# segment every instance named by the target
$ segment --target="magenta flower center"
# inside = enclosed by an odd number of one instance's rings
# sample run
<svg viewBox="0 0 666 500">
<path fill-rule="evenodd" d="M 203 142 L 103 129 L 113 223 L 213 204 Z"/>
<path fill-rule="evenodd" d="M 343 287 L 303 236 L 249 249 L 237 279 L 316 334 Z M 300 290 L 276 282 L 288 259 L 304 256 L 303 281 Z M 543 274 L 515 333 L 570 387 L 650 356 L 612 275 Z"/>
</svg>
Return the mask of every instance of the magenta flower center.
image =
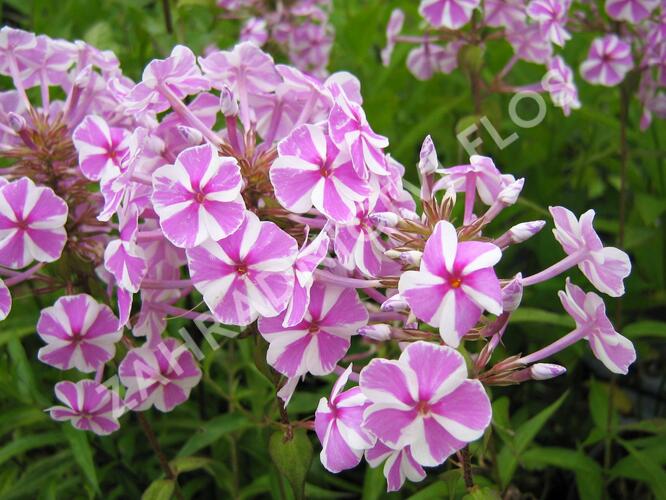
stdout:
<svg viewBox="0 0 666 500">
<path fill-rule="evenodd" d="M 459 277 L 452 277 L 449 279 L 449 283 L 452 288 L 459 288 L 462 284 L 462 279 Z"/>
<path fill-rule="evenodd" d="M 418 414 L 424 416 L 430 413 L 430 406 L 428 401 L 424 400 L 420 400 L 417 404 L 415 408 Z"/>
<path fill-rule="evenodd" d="M 242 276 L 248 273 L 248 269 L 246 265 L 244 264 L 240 264 L 236 266 L 236 271 L 239 276 Z"/>
<path fill-rule="evenodd" d="M 308 333 L 312 335 L 314 335 L 318 333 L 320 329 L 318 324 L 316 323 L 311 323 L 308 329 Z"/>
<path fill-rule="evenodd" d="M 195 194 L 195 201 L 199 204 L 203 204 L 206 199 L 206 194 L 200 191 L 197 191 Z"/>
</svg>

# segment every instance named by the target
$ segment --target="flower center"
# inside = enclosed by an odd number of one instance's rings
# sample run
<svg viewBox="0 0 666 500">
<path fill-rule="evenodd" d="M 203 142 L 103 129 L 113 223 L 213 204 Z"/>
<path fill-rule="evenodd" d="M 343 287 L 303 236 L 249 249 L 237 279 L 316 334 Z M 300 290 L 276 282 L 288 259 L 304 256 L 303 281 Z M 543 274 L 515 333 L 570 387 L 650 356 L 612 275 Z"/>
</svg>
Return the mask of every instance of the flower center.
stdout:
<svg viewBox="0 0 666 500">
<path fill-rule="evenodd" d="M 27 230 L 29 226 L 28 222 L 20 218 L 16 221 L 16 224 L 17 228 L 23 231 Z"/>
<path fill-rule="evenodd" d="M 308 333 L 312 335 L 314 335 L 318 333 L 320 329 L 319 330 L 319 325 L 315 323 L 311 323 L 308 329 Z"/>
<path fill-rule="evenodd" d="M 321 177 L 326 178 L 328 178 L 330 174 L 330 173 L 326 166 L 324 165 L 322 165 L 319 170 Z"/>
<path fill-rule="evenodd" d="M 206 196 L 205 193 L 199 191 L 195 193 L 195 201 L 200 204 L 201 204 L 206 200 Z"/>
<path fill-rule="evenodd" d="M 430 413 L 430 409 L 429 402 L 424 400 L 420 400 L 422 401 L 419 401 L 415 409 L 416 409 L 417 413 L 424 416 Z"/>
<path fill-rule="evenodd" d="M 452 288 L 458 288 L 462 285 L 462 281 L 460 278 L 456 277 L 449 279 L 449 283 Z"/>
<path fill-rule="evenodd" d="M 248 269 L 246 265 L 244 264 L 240 264 L 236 266 L 236 271 L 239 276 L 242 276 L 248 273 Z"/>
</svg>

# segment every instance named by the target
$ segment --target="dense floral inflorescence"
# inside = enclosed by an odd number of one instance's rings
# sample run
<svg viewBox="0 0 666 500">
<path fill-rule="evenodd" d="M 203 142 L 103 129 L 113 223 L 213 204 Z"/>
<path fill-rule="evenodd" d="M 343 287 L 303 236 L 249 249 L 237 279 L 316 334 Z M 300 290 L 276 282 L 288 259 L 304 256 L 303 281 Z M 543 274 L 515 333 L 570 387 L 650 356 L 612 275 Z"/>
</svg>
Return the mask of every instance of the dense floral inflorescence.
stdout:
<svg viewBox="0 0 666 500">
<path fill-rule="evenodd" d="M 622 84 L 631 89 L 636 86 L 632 81 L 639 82 L 636 95 L 642 106 L 641 128 L 648 128 L 654 116 L 666 119 L 666 14 L 663 3 L 656 0 L 604 0 L 602 12 L 599 3 L 567 0 L 490 0 L 483 3 L 472 0 L 421 0 L 418 12 L 427 25 L 423 34 L 409 35 L 403 33 L 406 16 L 400 8 L 393 11 L 386 27 L 387 44 L 382 51 L 383 64 L 389 65 L 396 45 L 402 43 L 415 46 L 409 52 L 406 62 L 409 70 L 417 79 L 427 80 L 437 73 L 449 74 L 459 67 L 468 74 L 475 91 L 475 98 L 479 101 L 491 92 L 543 92 L 549 94 L 554 105 L 561 108 L 566 116 L 581 106 L 572 70 L 558 52 L 577 34 L 590 34 L 594 36 L 586 58 L 579 66 L 580 77 L 591 84 L 612 87 Z M 508 41 L 514 51 L 505 66 L 487 80 L 482 69 L 484 52 L 502 39 Z M 545 66 L 546 72 L 540 82 L 524 84 L 511 83 L 511 74 L 519 60 Z M 635 79 L 627 78 L 630 72 L 635 73 Z"/>
<path fill-rule="evenodd" d="M 347 72 L 320 79 L 279 63 L 248 40 L 227 51 L 213 51 L 198 59 L 189 48 L 177 45 L 166 59 L 151 61 L 138 84 L 123 76 L 113 55 L 80 42 L 70 43 L 4 27 L 0 33 L 1 73 L 12 78 L 16 89 L 0 94 L 0 152 L 13 160 L 0 180 L 0 313 L 4 319 L 11 309 L 11 291 L 30 280 L 38 292 L 60 292 L 62 296 L 42 311 L 36 329 L 44 343 L 38 359 L 58 369 L 94 373 L 91 379 L 59 382 L 54 393 L 64 405 L 50 408 L 51 417 L 100 434 L 114 432 L 123 413 L 153 408 L 166 413 L 185 401 L 202 376 L 197 360 L 202 354 L 186 337 L 183 344 L 166 332 L 167 317 L 178 316 L 235 326 L 267 347 L 266 361 L 274 370 L 278 395 L 286 406 L 302 378 L 340 374 L 329 397 L 320 399 L 312 427 L 322 443 L 321 463 L 333 473 L 356 466 L 364 456 L 372 468 L 383 464 L 390 491 L 425 477 L 424 467 L 434 467 L 482 436 L 492 418 L 487 386 L 546 379 L 563 373 L 564 367 L 540 362 L 582 338 L 588 340 L 594 355 L 613 372 L 626 373 L 635 356 L 633 347 L 607 320 L 602 298 L 567 281 L 559 297 L 576 324 L 574 331 L 536 352 L 489 363 L 521 301 L 523 288 L 557 278 L 576 266 L 599 292 L 615 297 L 623 294 L 631 262 L 621 249 L 605 247 L 593 227 L 593 210 L 577 217 L 564 207 L 551 207 L 555 236 L 565 254 L 562 260 L 533 275 L 502 276 L 502 266 L 514 247 L 542 230 L 546 221 L 522 222 L 504 230 L 496 225 L 496 216 L 516 202 L 525 181 L 501 172 L 489 157 L 473 156 L 468 164 L 442 168 L 431 138 L 425 139 L 418 164 L 421 185 L 418 206 L 403 180 L 405 168 L 387 154 L 388 139 L 374 131 L 364 112 L 359 81 Z M 476 2 L 423 2 L 421 11 L 433 25 L 457 28 L 468 22 Z M 564 42 L 566 13 L 557 2 L 534 2 L 528 12 L 555 42 Z M 618 76 L 627 67 L 620 42 L 608 39 L 594 50 L 616 54 Z M 518 6 L 493 15 L 496 23 L 525 22 Z M 207 309 L 199 312 L 180 306 L 199 292 Z M 100 382 L 117 370 L 120 390 L 110 390 Z M 465 344 L 480 346 L 468 361 L 457 349 Z M 374 358 L 379 343 L 397 359 Z M 591 64 L 586 71 L 608 79 L 610 73 Z M 351 367 L 350 349 L 359 366 Z"/>
</svg>

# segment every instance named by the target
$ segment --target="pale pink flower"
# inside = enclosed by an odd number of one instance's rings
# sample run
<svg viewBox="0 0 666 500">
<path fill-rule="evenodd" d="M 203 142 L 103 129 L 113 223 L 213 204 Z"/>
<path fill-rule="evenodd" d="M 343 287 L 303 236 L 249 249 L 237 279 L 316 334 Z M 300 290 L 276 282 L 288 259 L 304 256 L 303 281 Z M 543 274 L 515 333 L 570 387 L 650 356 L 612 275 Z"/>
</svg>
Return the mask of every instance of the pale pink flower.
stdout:
<svg viewBox="0 0 666 500">
<path fill-rule="evenodd" d="M 413 312 L 418 318 L 439 329 L 442 339 L 449 345 L 457 347 L 465 334 L 477 324 L 484 310 L 496 315 L 502 313 L 501 291 L 499 282 L 493 267 L 501 258 L 501 250 L 491 243 L 472 241 L 459 242 L 454 226 L 447 221 L 439 221 L 426 244 L 419 271 L 408 271 L 402 274 L 398 286 L 400 295 L 408 302 Z"/>
<path fill-rule="evenodd" d="M 660 0 L 606 0 L 605 5 L 605 10 L 611 18 L 621 21 L 625 21 L 634 24 L 638 23 L 648 17 L 654 9 L 660 5 Z"/>
<path fill-rule="evenodd" d="M 261 221 L 251 212 L 247 212 L 244 220 L 238 230 L 226 238 L 218 241 L 208 240 L 198 247 L 187 249 L 188 266 L 193 283 L 196 289 L 203 294 L 204 300 L 213 314 L 221 323 L 240 325 L 250 324 L 260 316 L 273 317 L 285 310 L 292 295 L 294 284 L 293 265 L 297 255 L 297 242 L 272 222 Z"/>
<path fill-rule="evenodd" d="M 215 147 L 209 144 L 184 149 L 177 157 L 174 165 L 166 165 L 153 172 L 153 189 L 152 200 L 154 209 L 160 219 L 160 225 L 166 237 L 177 247 L 189 248 L 199 245 L 209 238 L 217 240 L 227 237 L 239 227 L 243 220 L 245 212 L 245 204 L 240 194 L 242 183 L 239 166 L 235 158 L 219 156 Z"/>
<path fill-rule="evenodd" d="M 487 25 L 493 27 L 503 27 L 511 29 L 515 26 L 519 26 L 525 21 L 526 15 L 526 6 L 524 0 L 486 0 L 484 3 L 484 18 Z"/>
<path fill-rule="evenodd" d="M 565 251 L 577 263 L 579 268 L 592 284 L 600 291 L 614 297 L 624 295 L 624 287 L 623 280 L 630 274 L 631 264 L 628 255 L 620 249 L 613 247 L 605 247 L 593 227 L 594 210 L 587 210 L 578 220 L 573 213 L 564 207 L 549 207 L 555 224 L 554 235 Z"/>
<path fill-rule="evenodd" d="M 168 412 L 188 399 L 191 389 L 198 384 L 201 378 L 201 372 L 194 359 L 192 354 L 185 346 L 172 338 L 168 338 L 154 347 L 144 346 L 130 350 L 119 365 L 118 372 L 121 382 L 127 389 L 125 402 L 128 409 L 136 411 L 144 411 L 153 406 L 160 411 Z"/>
<path fill-rule="evenodd" d="M 315 375 L 324 375 L 332 372 L 338 362 L 348 352 L 351 337 L 357 334 L 357 330 L 368 323 L 368 312 L 360 301 L 355 289 L 326 285 L 316 281 L 311 288 L 308 309 L 300 323 L 291 327 L 283 327 L 284 314 L 273 318 L 261 317 L 258 325 L 260 333 L 269 343 L 267 358 L 268 363 L 281 373 L 289 377 L 311 373 Z"/>
<path fill-rule="evenodd" d="M 52 419 L 59 421 L 68 421 L 78 430 L 91 431 L 99 435 L 107 435 L 119 429 L 117 417 L 122 408 L 122 402 L 119 395 L 93 380 L 82 380 L 78 382 L 63 381 L 56 384 L 55 389 L 56 397 L 67 406 L 54 406 L 47 409 Z"/>
<path fill-rule="evenodd" d="M 0 321 L 4 320 L 9 314 L 11 310 L 12 304 L 12 299 L 11 294 L 8 288 L 4 282 L 4 280 L 0 279 Z"/>
<path fill-rule="evenodd" d="M 409 53 L 406 62 L 409 71 L 419 80 L 429 80 L 437 71 L 446 74 L 450 73 L 457 68 L 458 64 L 457 56 L 461 43 L 457 42 L 452 42 L 443 47 L 429 42 L 424 43 L 412 49 Z"/>
<path fill-rule="evenodd" d="M 254 17 L 247 20 L 243 25 L 238 39 L 242 42 L 249 42 L 253 43 L 259 47 L 263 46 L 268 41 L 269 35 L 267 28 L 267 24 L 265 19 Z"/>
<path fill-rule="evenodd" d="M 295 130 L 278 145 L 279 156 L 272 165 L 270 171 L 270 178 L 275 190 L 276 199 L 286 208 L 294 212 L 301 213 L 305 212 L 313 206 L 323 214 L 335 221 L 342 222 L 351 220 L 356 211 L 356 203 L 366 198 L 370 193 L 369 187 L 357 174 L 347 153 L 339 150 L 330 138 L 316 125 L 303 125 Z"/>
<path fill-rule="evenodd" d="M 67 204 L 48 187 L 36 186 L 31 179 L 24 177 L 0 187 L 0 264 L 12 268 L 21 268 L 36 260 L 40 262 L 52 262 L 59 259 L 66 242 L 67 234 L 64 227 L 68 213 Z"/>
<path fill-rule="evenodd" d="M 565 27 L 567 22 L 567 15 L 571 4 L 571 0 L 532 0 L 527 7 L 527 14 L 533 19 L 538 22 L 541 33 L 556 45 L 563 46 L 572 37 Z"/>
<path fill-rule="evenodd" d="M 548 72 L 545 76 L 542 82 L 544 90 L 548 91 L 554 104 L 562 108 L 565 116 L 569 116 L 571 109 L 578 109 L 582 105 L 578 99 L 578 91 L 573 79 L 573 72 L 560 56 L 556 56 L 550 62 L 548 66 Z"/>
<path fill-rule="evenodd" d="M 125 141 L 129 134 L 124 128 L 110 127 L 103 118 L 88 114 L 75 130 L 72 136 L 73 141 L 78 153 L 80 170 L 86 178 L 98 182 L 104 175 L 110 175 L 111 171 L 119 172 L 122 158 L 127 154 L 127 147 Z"/>
<path fill-rule="evenodd" d="M 413 457 L 410 446 L 399 449 L 394 449 L 387 446 L 378 440 L 371 449 L 366 450 L 365 455 L 366 460 L 370 466 L 374 468 L 384 462 L 383 473 L 387 481 L 387 492 L 398 491 L 403 485 L 406 479 L 408 479 L 413 482 L 419 482 L 426 478 L 426 473 L 419 463 Z"/>
<path fill-rule="evenodd" d="M 422 466 L 438 466 L 452 454 L 470 442 L 480 438 L 491 421 L 491 407 L 489 399 L 481 383 L 467 378 L 467 368 L 463 356 L 452 348 L 419 341 L 407 346 L 398 360 L 374 359 L 360 373 L 360 389 L 372 404 L 364 412 L 363 427 L 377 437 L 379 441 L 394 449 L 400 449 L 408 446 L 415 461 Z"/>
<path fill-rule="evenodd" d="M 143 251 L 136 243 L 136 235 L 138 231 L 138 214 L 135 208 L 131 206 L 119 216 L 120 238 L 110 241 L 104 251 L 104 268 L 115 278 L 118 288 L 131 293 L 137 293 L 148 270 Z"/>
<path fill-rule="evenodd" d="M 576 322 L 577 329 L 584 334 L 584 338 L 589 341 L 590 346 L 595 356 L 612 372 L 622 374 L 627 374 L 628 368 L 636 359 L 636 353 L 631 341 L 617 332 L 607 317 L 604 301 L 600 296 L 593 292 L 586 293 L 567 278 L 566 283 L 566 291 L 559 291 L 558 294 L 563 306 Z"/>
<path fill-rule="evenodd" d="M 99 303 L 87 294 L 60 297 L 53 306 L 43 309 L 36 327 L 38 335 L 48 344 L 39 350 L 38 357 L 41 361 L 62 370 L 75 368 L 83 372 L 92 372 L 111 359 L 115 353 L 115 345 L 122 337 L 122 330 L 118 326 L 118 321 L 108 306 Z"/>
<path fill-rule="evenodd" d="M 520 21 L 507 32 L 507 40 L 512 46 L 517 56 L 521 59 L 538 64 L 546 64 L 552 55 L 553 51 L 552 45 L 549 40 L 542 35 L 539 25 L 535 24 L 526 24 Z"/>
<path fill-rule="evenodd" d="M 481 0 L 421 0 L 419 7 L 419 13 L 425 18 L 428 23 L 437 28 L 446 28 L 454 30 L 458 29 L 468 23 L 471 18 L 473 10 L 479 6 Z"/>
<path fill-rule="evenodd" d="M 396 38 L 402 30 L 404 23 L 405 16 L 403 11 L 401 9 L 397 8 L 392 11 L 386 30 L 387 45 L 381 50 L 381 58 L 384 66 L 388 66 L 390 63 L 392 53 L 396 44 Z"/>
<path fill-rule="evenodd" d="M 595 39 L 591 44 L 587 59 L 581 65 L 580 70 L 582 75 L 585 80 L 591 83 L 607 86 L 614 86 L 623 81 L 626 75 L 633 67 L 633 62 L 630 45 L 613 34 Z"/>
<path fill-rule="evenodd" d="M 376 440 L 373 436 L 362 428 L 363 412 L 370 405 L 367 399 L 363 394 L 358 386 L 342 392 L 353 367 L 349 365 L 333 386 L 329 399 L 322 397 L 319 402 L 315 415 L 314 425 L 317 436 L 322 445 L 320 456 L 321 463 L 329 471 L 335 473 L 355 467 L 360 461 L 365 450 L 373 446 Z"/>
</svg>

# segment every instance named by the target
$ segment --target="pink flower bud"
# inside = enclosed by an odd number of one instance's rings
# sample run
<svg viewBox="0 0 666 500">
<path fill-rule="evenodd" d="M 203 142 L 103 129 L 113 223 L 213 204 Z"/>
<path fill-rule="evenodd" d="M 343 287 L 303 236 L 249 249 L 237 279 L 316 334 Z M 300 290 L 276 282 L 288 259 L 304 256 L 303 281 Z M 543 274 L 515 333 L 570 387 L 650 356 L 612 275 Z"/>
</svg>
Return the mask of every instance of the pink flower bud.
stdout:
<svg viewBox="0 0 666 500">
<path fill-rule="evenodd" d="M 536 234 L 545 226 L 546 222 L 542 220 L 532 221 L 519 224 L 512 227 L 509 231 L 511 238 L 511 243 L 522 243 Z"/>
<path fill-rule="evenodd" d="M 409 306 L 405 300 L 398 294 L 396 294 L 385 301 L 381 306 L 381 310 L 384 312 L 401 312 L 409 310 Z"/>
<path fill-rule="evenodd" d="M 380 341 L 388 341 L 391 337 L 391 327 L 386 324 L 374 324 L 362 327 L 358 329 L 358 333 L 362 336 L 366 337 L 373 340 Z"/>
<path fill-rule="evenodd" d="M 399 211 L 401 217 L 405 219 L 413 221 L 420 222 L 420 218 L 418 214 L 415 212 L 411 210 L 404 208 L 400 208 Z"/>
<path fill-rule="evenodd" d="M 400 217 L 396 214 L 392 212 L 375 212 L 370 215 L 370 220 L 374 223 L 379 226 L 391 227 L 395 227 L 400 221 Z"/>
<path fill-rule="evenodd" d="M 418 168 L 422 175 L 428 175 L 434 173 L 438 166 L 438 160 L 434 145 L 430 135 L 427 135 L 423 143 L 420 152 L 420 158 Z"/>
<path fill-rule="evenodd" d="M 8 112 L 8 122 L 10 126 L 15 132 L 19 133 L 23 131 L 27 128 L 27 123 L 25 119 L 20 115 L 14 112 Z"/>
<path fill-rule="evenodd" d="M 536 363 L 529 368 L 530 370 L 531 378 L 534 380 L 547 380 L 556 377 L 565 373 L 567 368 L 556 364 L 542 363 Z"/>
<path fill-rule="evenodd" d="M 196 146 L 201 144 L 203 140 L 203 135 L 197 130 L 193 128 L 181 125 L 177 125 L 177 129 L 183 139 L 191 146 Z"/>
<path fill-rule="evenodd" d="M 505 205 L 508 206 L 515 204 L 523 188 L 524 184 L 524 178 L 521 178 L 512 182 L 502 189 L 498 196 L 498 200 Z"/>
<path fill-rule="evenodd" d="M 86 87 L 89 83 L 92 76 L 93 70 L 93 66 L 89 64 L 78 73 L 75 78 L 74 83 L 76 87 L 82 88 Z"/>
<path fill-rule="evenodd" d="M 423 253 L 419 251 L 408 251 L 400 253 L 400 259 L 403 264 L 416 266 L 420 265 L 421 260 Z"/>
<path fill-rule="evenodd" d="M 228 117 L 237 116 L 239 112 L 238 104 L 234 96 L 232 91 L 225 85 L 221 88 L 220 99 L 220 105 L 221 111 L 224 115 Z"/>
<path fill-rule="evenodd" d="M 521 302 L 523 293 L 522 278 L 522 274 L 518 273 L 509 283 L 502 288 L 502 295 L 503 311 L 508 312 L 515 311 L 519 306 Z"/>
</svg>

